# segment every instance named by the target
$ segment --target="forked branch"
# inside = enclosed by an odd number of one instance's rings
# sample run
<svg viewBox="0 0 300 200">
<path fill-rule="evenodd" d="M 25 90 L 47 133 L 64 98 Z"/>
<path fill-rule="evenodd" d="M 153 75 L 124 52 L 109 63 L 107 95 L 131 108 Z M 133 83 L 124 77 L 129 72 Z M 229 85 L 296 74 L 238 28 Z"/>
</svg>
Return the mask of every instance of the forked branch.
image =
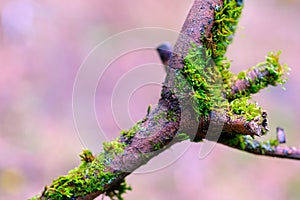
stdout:
<svg viewBox="0 0 300 200">
<path fill-rule="evenodd" d="M 95 157 L 90 151 L 86 150 L 81 154 L 82 162 L 80 166 L 72 170 L 66 175 L 54 180 L 52 184 L 44 188 L 43 192 L 32 199 L 71 199 L 84 200 L 93 199 L 102 193 L 114 199 L 122 199 L 121 195 L 129 188 L 123 180 L 132 172 L 175 143 L 188 139 L 192 141 L 201 141 L 207 137 L 209 127 L 213 127 L 213 133 L 220 137 L 218 142 L 237 149 L 261 155 L 300 159 L 299 150 L 295 148 L 279 147 L 278 140 L 261 143 L 257 142 L 254 137 L 266 134 L 268 130 L 266 112 L 250 100 L 252 94 L 269 85 L 275 85 L 283 82 L 284 69 L 278 62 L 278 54 L 270 54 L 266 62 L 236 76 L 228 70 L 230 65 L 225 56 L 227 46 L 231 43 L 243 5 L 242 1 L 234 0 L 195 0 L 193 5 L 187 17 L 172 53 L 171 59 L 167 62 L 163 55 L 163 62 L 169 64 L 167 76 L 163 85 L 159 102 L 155 108 L 148 109 L 149 113 L 130 130 L 121 132 L 120 136 L 113 141 L 104 143 L 104 151 Z"/>
</svg>

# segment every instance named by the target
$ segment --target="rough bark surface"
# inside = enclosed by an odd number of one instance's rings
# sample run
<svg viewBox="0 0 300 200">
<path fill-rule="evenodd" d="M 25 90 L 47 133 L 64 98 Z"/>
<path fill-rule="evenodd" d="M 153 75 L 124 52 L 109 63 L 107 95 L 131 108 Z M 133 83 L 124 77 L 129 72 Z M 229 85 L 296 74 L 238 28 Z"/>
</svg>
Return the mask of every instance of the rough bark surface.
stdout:
<svg viewBox="0 0 300 200">
<path fill-rule="evenodd" d="M 192 42 L 201 46 L 201 37 L 209 37 L 214 23 L 214 14 L 216 6 L 222 6 L 224 1 L 218 0 L 195 0 L 195 1 L 187 17 L 177 41 L 169 63 L 170 67 L 166 79 L 162 88 L 161 97 L 156 108 L 152 109 L 139 124 L 141 128 L 136 132 L 132 138 L 120 137 L 120 142 L 126 144 L 124 152 L 114 157 L 112 161 L 105 166 L 105 170 L 118 175 L 113 181 L 104 185 L 102 190 L 92 192 L 82 197 L 75 198 L 82 200 L 93 199 L 117 186 L 132 172 L 142 165 L 146 164 L 149 160 L 173 144 L 182 140 L 175 140 L 177 133 L 183 132 L 189 135 L 191 140 L 201 140 L 206 138 L 209 126 L 222 124 L 222 134 L 219 142 L 228 146 L 245 151 L 256 154 L 296 159 L 300 159 L 300 150 L 293 148 L 273 147 L 262 150 L 259 142 L 252 141 L 251 145 L 242 146 L 239 141 L 228 143 L 229 139 L 235 138 L 236 135 L 249 136 L 260 136 L 262 127 L 255 120 L 249 121 L 242 117 L 222 113 L 212 112 L 209 116 L 199 118 L 191 106 L 193 92 L 191 88 L 184 88 L 185 92 L 183 93 L 181 88 L 177 88 L 175 84 L 178 77 L 178 70 L 184 68 L 184 59 L 188 54 Z M 248 80 L 237 80 L 231 84 L 231 92 L 228 97 L 229 99 L 234 97 L 238 93 L 250 87 L 252 83 L 261 78 L 267 79 L 272 75 L 266 71 L 259 69 L 254 69 L 247 74 Z M 45 199 L 42 194 L 38 199 Z M 155 148 L 159 144 L 159 151 Z"/>
</svg>

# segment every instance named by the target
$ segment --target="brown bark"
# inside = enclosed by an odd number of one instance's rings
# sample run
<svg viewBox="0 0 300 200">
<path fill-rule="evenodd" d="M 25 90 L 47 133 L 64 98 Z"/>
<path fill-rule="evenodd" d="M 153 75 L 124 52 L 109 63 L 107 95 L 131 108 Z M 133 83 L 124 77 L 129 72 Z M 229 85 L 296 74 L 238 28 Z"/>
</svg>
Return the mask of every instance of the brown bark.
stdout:
<svg viewBox="0 0 300 200">
<path fill-rule="evenodd" d="M 174 85 L 177 77 L 176 70 L 184 67 L 183 61 L 188 52 L 191 42 L 201 45 L 201 36 L 209 37 L 214 19 L 214 8 L 223 4 L 222 0 L 195 0 L 195 1 L 188 15 L 174 48 L 174 52 L 170 60 L 170 69 L 163 86 L 158 106 L 145 117 L 140 124 L 141 129 L 135 133 L 134 137 L 130 139 L 121 136 L 120 141 L 127 144 L 122 154 L 115 157 L 109 165 L 105 166 L 107 171 L 114 173 L 119 174 L 118 178 L 108 184 L 104 185 L 104 190 L 91 193 L 84 197 L 76 198 L 82 200 L 93 199 L 99 195 L 104 193 L 119 184 L 126 176 L 158 154 L 176 142 L 174 138 L 179 131 L 183 131 L 188 133 L 192 139 L 200 140 L 205 138 L 209 127 L 215 125 L 224 125 L 222 135 L 226 138 L 228 133 L 232 138 L 236 135 L 261 135 L 261 126 L 254 121 L 247 122 L 245 119 L 235 116 L 231 117 L 223 113 L 213 113 L 208 117 L 199 119 L 194 110 L 190 106 L 192 92 L 183 93 Z M 293 148 L 289 148 L 277 147 L 273 150 L 262 152 L 255 149 L 243 149 L 238 145 L 233 146 L 226 143 L 221 140 L 220 142 L 229 146 L 256 154 L 289 158 L 300 159 L 300 150 Z M 233 83 L 230 95 L 234 96 L 238 91 L 245 90 L 250 86 L 248 80 L 239 80 Z M 259 74 L 263 78 L 268 78 L 269 74 L 265 73 L 258 74 L 256 71 L 249 71 L 248 76 L 255 81 Z M 162 148 L 158 151 L 153 147 L 160 144 Z"/>
<path fill-rule="evenodd" d="M 181 31 L 177 41 L 175 45 L 173 54 L 169 63 L 171 68 L 178 69 L 183 68 L 183 63 L 184 59 L 187 55 L 192 43 L 196 44 L 201 45 L 201 39 L 204 35 L 204 37 L 209 37 L 213 23 L 214 19 L 214 13 L 216 5 L 221 6 L 223 5 L 223 1 L 219 0 L 195 0 L 193 5 L 184 23 Z"/>
</svg>

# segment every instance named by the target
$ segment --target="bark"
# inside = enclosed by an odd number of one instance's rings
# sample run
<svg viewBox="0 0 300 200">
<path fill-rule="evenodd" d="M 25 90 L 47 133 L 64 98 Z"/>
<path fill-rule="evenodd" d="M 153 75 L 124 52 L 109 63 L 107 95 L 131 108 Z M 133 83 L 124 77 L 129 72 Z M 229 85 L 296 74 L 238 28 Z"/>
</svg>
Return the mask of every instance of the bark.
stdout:
<svg viewBox="0 0 300 200">
<path fill-rule="evenodd" d="M 300 159 L 300 150 L 294 148 L 272 147 L 269 149 L 261 149 L 259 143 L 254 140 L 249 139 L 255 145 L 249 146 L 243 146 L 239 140 L 234 140 L 237 138 L 252 137 L 261 135 L 261 129 L 265 128 L 254 120 L 248 121 L 244 118 L 237 115 L 229 115 L 225 112 L 212 112 L 209 116 L 199 118 L 193 107 L 192 96 L 193 92 L 191 88 L 178 88 L 175 83 L 178 78 L 178 70 L 184 68 L 184 58 L 186 57 L 191 46 L 191 41 L 196 44 L 201 45 L 201 36 L 209 37 L 214 23 L 214 17 L 215 7 L 224 5 L 222 0 L 195 0 L 195 1 L 187 17 L 177 41 L 169 63 L 170 67 L 166 79 L 162 88 L 161 97 L 156 108 L 154 108 L 139 124 L 140 128 L 131 139 L 121 136 L 119 142 L 126 144 L 124 152 L 114 157 L 113 161 L 105 165 L 105 170 L 118 175 L 113 181 L 104 185 L 102 190 L 92 192 L 82 197 L 75 198 L 82 200 L 93 199 L 99 195 L 105 193 L 120 184 L 129 174 L 142 165 L 146 164 L 149 160 L 175 143 L 182 140 L 176 139 L 176 135 L 181 132 L 187 133 L 191 140 L 199 141 L 206 138 L 209 127 L 217 127 L 222 126 L 222 134 L 219 143 L 241 150 L 260 155 L 273 156 L 287 158 Z M 253 70 L 248 73 L 249 79 L 239 80 L 232 82 L 230 94 L 227 95 L 228 99 L 233 99 L 238 92 L 245 90 L 251 86 L 249 80 L 254 81 L 261 78 L 266 79 L 270 78 L 271 74 L 263 70 Z M 159 151 L 155 148 L 158 144 L 160 146 Z M 37 199 L 44 199 L 42 195 Z"/>
</svg>

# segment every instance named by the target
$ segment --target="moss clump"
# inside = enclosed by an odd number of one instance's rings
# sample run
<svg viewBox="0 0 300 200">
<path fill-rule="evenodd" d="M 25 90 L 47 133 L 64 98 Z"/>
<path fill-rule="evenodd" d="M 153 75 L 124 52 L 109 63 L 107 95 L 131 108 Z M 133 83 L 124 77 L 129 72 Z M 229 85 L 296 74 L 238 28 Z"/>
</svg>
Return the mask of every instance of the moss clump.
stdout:
<svg viewBox="0 0 300 200">
<path fill-rule="evenodd" d="M 279 84 L 283 85 L 288 80 L 286 76 L 285 76 L 290 70 L 287 65 L 281 65 L 279 62 L 279 57 L 281 53 L 280 51 L 275 54 L 274 52 L 269 52 L 265 62 L 260 63 L 257 65 L 245 71 L 240 72 L 237 77 L 237 80 L 242 80 L 246 79 L 249 83 L 250 87 L 249 87 L 245 90 L 240 91 L 232 97 L 231 98 L 230 92 L 231 94 L 231 90 L 228 90 L 227 95 L 230 99 L 234 99 L 242 97 L 250 97 L 252 93 L 253 94 L 258 93 L 260 90 L 265 88 L 270 85 L 275 86 Z M 254 71 L 258 74 L 263 74 L 266 76 L 256 76 L 258 77 L 254 80 L 247 76 L 247 74 L 252 71 Z"/>
<path fill-rule="evenodd" d="M 228 84 L 230 79 L 234 75 L 229 71 L 230 63 L 225 55 L 228 45 L 232 43 L 234 33 L 235 33 L 239 19 L 241 15 L 243 6 L 241 3 L 234 0 L 225 0 L 223 6 L 215 6 L 215 18 L 210 37 L 209 38 L 203 37 L 202 43 L 206 49 L 208 55 L 212 58 L 221 75 L 225 87 Z"/>
<path fill-rule="evenodd" d="M 241 4 L 230 0 L 225 0 L 223 6 L 215 6 L 215 18 L 210 37 L 203 36 L 201 40 L 203 46 L 197 46 L 193 43 L 188 54 L 185 59 L 185 66 L 181 72 L 193 88 L 194 92 L 194 97 L 198 104 L 198 111 L 200 116 L 207 116 L 211 111 L 228 107 L 228 103 L 222 95 L 228 88 L 230 80 L 233 75 L 229 70 L 230 64 L 225 56 L 228 45 L 232 42 L 233 35 L 235 31 L 238 20 L 241 14 L 242 8 Z"/>
<path fill-rule="evenodd" d="M 117 187 L 115 187 L 105 193 L 105 195 L 111 198 L 111 200 L 123 200 L 123 199 L 122 195 L 124 194 L 128 191 L 132 190 L 133 189 L 129 186 L 127 184 L 124 179 L 124 181 L 117 185 Z"/>
<path fill-rule="evenodd" d="M 216 5 L 215 10 L 214 23 L 212 27 L 211 33 L 208 37 L 204 35 L 201 39 L 202 46 L 197 46 L 192 44 L 188 55 L 185 59 L 185 67 L 180 71 L 184 76 L 193 89 L 195 101 L 197 101 L 199 116 L 208 116 L 211 111 L 215 110 L 220 111 L 223 107 L 227 111 L 229 116 L 237 116 L 242 117 L 248 121 L 254 120 L 259 125 L 263 127 L 263 135 L 267 130 L 267 119 L 263 115 L 262 108 L 255 103 L 250 101 L 250 94 L 256 93 L 261 89 L 271 85 L 284 84 L 287 79 L 283 77 L 288 70 L 286 65 L 280 65 L 279 60 L 280 52 L 276 54 L 271 52 L 268 55 L 265 62 L 248 70 L 235 75 L 229 70 L 230 63 L 225 55 L 229 44 L 232 42 L 243 7 L 242 1 L 229 0 L 225 0 L 223 5 Z M 242 80 L 245 79 L 250 80 L 250 88 L 237 94 L 234 98 L 230 97 L 231 89 L 231 84 L 238 79 Z M 227 143 L 233 143 L 229 146 L 236 144 L 241 145 L 242 149 L 258 146 L 257 141 L 245 139 L 243 135 L 238 135 L 233 138 L 229 137 Z M 265 74 L 255 80 L 251 80 L 247 73 L 254 69 L 263 69 L 267 71 L 269 75 L 267 77 Z M 275 143 L 267 143 L 260 144 L 262 151 L 270 146 L 274 146 Z"/>
<path fill-rule="evenodd" d="M 178 141 L 182 141 L 190 139 L 190 136 L 188 134 L 184 133 L 177 133 L 174 139 L 174 140 Z"/>
<path fill-rule="evenodd" d="M 154 152 L 155 151 L 160 150 L 164 147 L 164 144 L 160 142 L 156 143 L 156 144 L 152 142 L 151 143 L 153 147 Z"/>
<path fill-rule="evenodd" d="M 266 55 L 266 62 L 259 65 L 264 65 L 264 63 L 267 67 L 267 70 L 270 74 L 272 78 L 269 78 L 268 81 L 269 84 L 275 86 L 278 84 L 284 84 L 289 79 L 283 75 L 287 74 L 290 69 L 286 64 L 282 65 L 279 62 L 279 57 L 281 53 L 281 51 L 279 51 L 275 54 L 274 52 L 269 52 L 267 57 Z"/>
<path fill-rule="evenodd" d="M 224 100 L 221 93 L 223 89 L 220 83 L 220 74 L 211 59 L 208 55 L 206 50 L 201 46 L 197 46 L 193 43 L 188 55 L 185 59 L 185 66 L 182 71 L 182 73 L 186 79 L 190 84 L 194 90 L 194 94 L 193 96 L 199 107 L 196 111 L 201 116 L 208 116 L 209 112 L 214 108 L 221 107 Z"/>
<path fill-rule="evenodd" d="M 103 149 L 105 153 L 108 153 L 118 155 L 124 152 L 124 149 L 127 145 L 123 143 L 121 143 L 118 141 L 119 139 L 118 137 L 115 141 L 107 142 L 103 142 Z"/>
<path fill-rule="evenodd" d="M 59 200 L 70 199 L 74 199 L 85 196 L 91 193 L 98 191 L 103 191 L 105 190 L 104 186 L 111 184 L 116 180 L 121 173 L 111 172 L 107 168 L 114 158 L 118 155 L 123 152 L 126 145 L 119 142 L 119 138 L 114 141 L 104 143 L 104 152 L 101 153 L 96 157 L 93 156 L 92 152 L 86 149 L 80 154 L 82 161 L 80 165 L 76 168 L 70 171 L 67 175 L 59 177 L 58 179 L 54 180 L 50 186 L 46 186 L 41 196 L 32 198 L 33 199 L 52 199 Z M 123 200 L 122 196 L 127 190 L 131 190 L 131 188 L 127 186 L 125 182 L 121 182 L 123 183 L 117 184 L 113 188 L 107 195 L 114 199 Z"/>
<path fill-rule="evenodd" d="M 82 153 L 80 155 L 82 161 L 85 162 L 83 161 L 88 162 L 92 162 L 94 159 L 95 158 L 90 150 L 86 149 L 83 149 Z"/>
<path fill-rule="evenodd" d="M 233 100 L 234 101 L 230 102 L 230 112 L 228 113 L 228 114 L 232 116 L 232 114 L 233 113 L 238 115 L 243 117 L 248 121 L 250 121 L 261 116 L 262 112 L 262 108 L 255 103 L 251 102 L 249 98 L 247 97 L 241 97 L 241 98 Z"/>
<path fill-rule="evenodd" d="M 142 121 L 140 121 L 135 124 L 137 125 L 134 125 L 131 129 L 127 130 L 123 130 L 120 132 L 121 138 L 125 140 L 126 143 L 127 141 L 127 143 L 135 136 L 136 132 L 140 130 L 141 129 L 140 127 L 140 123 L 141 125 Z"/>
</svg>

